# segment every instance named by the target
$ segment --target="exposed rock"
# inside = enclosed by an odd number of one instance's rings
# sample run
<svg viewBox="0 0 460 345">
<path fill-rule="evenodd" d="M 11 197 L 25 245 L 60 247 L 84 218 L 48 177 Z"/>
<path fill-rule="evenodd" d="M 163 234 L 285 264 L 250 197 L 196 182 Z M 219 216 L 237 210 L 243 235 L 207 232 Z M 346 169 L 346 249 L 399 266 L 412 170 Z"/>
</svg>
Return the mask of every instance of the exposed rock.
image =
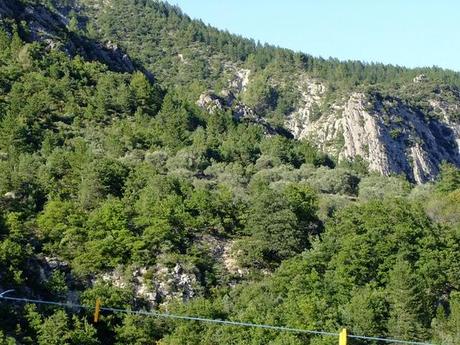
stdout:
<svg viewBox="0 0 460 345">
<path fill-rule="evenodd" d="M 207 234 L 205 234 L 195 239 L 198 246 L 208 252 L 216 264 L 220 266 L 224 270 L 229 273 L 225 275 L 232 278 L 227 283 L 230 287 L 236 286 L 241 279 L 249 273 L 248 269 L 241 267 L 238 263 L 236 256 L 238 254 L 234 248 L 235 240 Z"/>
<path fill-rule="evenodd" d="M 322 149 L 343 159 L 352 159 L 361 155 L 369 164 L 369 169 L 385 175 L 395 174 L 404 174 L 411 180 L 418 183 L 422 183 L 432 179 L 438 174 L 440 163 L 444 160 L 460 165 L 459 147 L 457 143 L 459 139 L 457 127 L 434 119 L 426 119 L 422 113 L 396 100 L 392 103 L 383 104 L 381 101 L 371 102 L 362 93 L 353 93 L 345 104 L 341 107 L 337 106 L 332 112 L 321 117 L 321 121 L 313 122 L 309 121 L 309 112 L 298 112 L 296 120 L 288 119 L 287 125 L 298 138 L 308 137 Z"/>
<path fill-rule="evenodd" d="M 179 299 L 183 301 L 189 300 L 196 295 L 199 285 L 196 273 L 193 269 L 189 270 L 180 263 L 176 263 L 172 269 L 167 267 L 157 267 L 155 274 L 150 282 L 154 288 L 155 294 L 155 299 L 158 303 L 160 301 L 167 302 L 173 299 Z"/>
<path fill-rule="evenodd" d="M 326 107 L 326 84 L 303 74 L 290 76 L 288 80 L 275 80 L 276 76 L 270 77 L 271 86 L 292 85 L 298 89 L 300 97 L 297 108 L 287 117 L 285 125 L 296 138 L 308 138 L 319 147 L 339 159 L 347 159 L 361 156 L 369 163 L 370 169 L 386 175 L 394 173 L 405 173 L 412 181 L 421 182 L 433 179 L 438 172 L 439 163 L 443 160 L 459 165 L 460 127 L 459 121 L 454 119 L 460 117 L 460 96 L 458 90 L 453 87 L 440 87 L 433 92 L 433 98 L 427 100 L 439 119 L 430 118 L 424 115 L 416 108 L 395 100 L 395 104 L 383 104 L 381 100 L 369 102 L 366 95 L 356 93 L 343 96 L 331 106 Z M 18 22 L 25 21 L 29 26 L 29 40 L 44 42 L 49 49 L 61 49 L 71 56 L 80 55 L 87 59 L 100 61 L 117 71 L 132 72 L 136 67 L 127 54 L 112 42 L 102 43 L 83 37 L 67 28 L 70 8 L 85 7 L 78 1 L 70 1 L 71 5 L 56 6 L 56 10 L 50 10 L 39 4 L 25 6 L 18 0 L 0 1 L 0 18 L 12 18 Z M 239 101 L 239 96 L 247 90 L 250 80 L 251 71 L 234 62 L 223 62 L 223 72 L 229 75 L 227 88 L 219 94 L 209 91 L 200 96 L 197 104 L 211 114 L 221 110 L 231 110 L 235 119 L 260 124 L 268 135 L 282 132 L 279 128 L 275 128 L 251 108 Z M 101 0 L 89 0 L 84 2 L 98 12 L 111 5 L 111 1 Z M 430 82 L 425 74 L 420 74 L 413 79 L 413 83 L 425 83 Z M 183 55 L 178 54 L 178 59 L 186 63 Z M 144 71 L 151 80 L 152 75 Z"/>
<path fill-rule="evenodd" d="M 38 4 L 24 7 L 18 0 L 10 0 L 6 2 L 0 0 L 0 18 L 11 18 L 17 21 L 24 21 L 28 23 L 28 40 L 33 41 L 44 42 L 49 49 L 61 49 L 71 56 L 80 55 L 90 60 L 96 60 L 104 63 L 113 70 L 124 72 L 133 72 L 135 68 L 133 63 L 127 54 L 122 51 L 119 47 L 110 42 L 106 44 L 91 40 L 74 33 L 70 33 L 67 27 L 69 20 L 67 16 L 71 7 L 56 7 L 57 11 L 51 11 L 44 6 Z"/>
<path fill-rule="evenodd" d="M 56 257 L 49 257 L 45 256 L 38 259 L 39 260 L 34 260 L 29 263 L 29 268 L 37 274 L 39 278 L 42 283 L 46 283 L 52 276 L 56 272 L 60 272 L 64 274 L 67 286 L 72 285 L 73 281 L 71 275 L 70 265 L 66 262 Z M 71 299 L 72 295 L 74 298 L 76 295 L 69 290 L 68 297 L 68 301 L 76 301 L 76 299 Z"/>
<path fill-rule="evenodd" d="M 456 122 L 452 120 L 450 115 L 455 113 L 460 114 L 460 94 L 455 94 L 454 96 L 457 100 L 457 102 L 451 103 L 444 101 L 445 100 L 433 99 L 429 100 L 429 104 L 434 110 L 442 115 L 443 121 L 453 133 L 455 137 L 456 142 L 460 151 L 460 122 Z"/>
<path fill-rule="evenodd" d="M 321 106 L 321 98 L 324 93 L 326 88 L 323 84 L 316 80 L 304 77 L 298 84 L 298 88 L 302 98 L 298 109 L 289 115 L 286 122 L 286 126 L 290 129 L 294 136 L 299 138 L 307 136 L 310 129 L 310 124 L 316 120 L 312 117 L 315 106 Z"/>
<path fill-rule="evenodd" d="M 13 191 L 9 191 L 11 192 L 8 192 L 4 194 L 4 198 L 9 199 L 17 199 L 17 196 L 15 192 Z"/>
<path fill-rule="evenodd" d="M 46 257 L 45 255 L 44 260 L 44 261 L 49 270 L 54 270 L 58 269 L 63 270 L 67 270 L 69 269 L 69 265 L 67 262 L 63 261 L 58 258 L 54 257 Z"/>
<path fill-rule="evenodd" d="M 243 118 L 251 118 L 255 119 L 257 118 L 255 115 L 253 110 L 249 107 L 244 104 L 240 103 L 239 103 L 234 107 L 233 112 L 233 114 L 236 119 L 239 120 Z"/>
<path fill-rule="evenodd" d="M 438 174 L 438 166 L 434 165 L 427 152 L 422 147 L 419 143 L 416 143 L 412 148 L 411 146 L 409 155 L 412 159 L 412 163 L 413 175 L 417 183 L 421 183 L 429 180 L 434 173 Z"/>
<path fill-rule="evenodd" d="M 234 251 L 234 246 L 235 242 L 234 241 L 230 241 L 224 244 L 222 254 L 221 256 L 224 266 L 229 273 L 235 275 L 239 277 L 242 277 L 248 274 L 248 269 L 244 268 L 243 268 L 238 264 Z"/>
<path fill-rule="evenodd" d="M 234 103 L 236 99 L 235 95 L 234 94 L 231 90 L 225 89 L 220 92 L 220 96 L 226 101 L 226 105 L 229 107 L 231 107 Z"/>
<path fill-rule="evenodd" d="M 92 285 L 99 281 L 103 281 L 120 288 L 132 290 L 136 298 L 143 299 L 152 306 L 165 305 L 174 300 L 187 301 L 203 293 L 202 274 L 195 266 L 189 263 L 181 262 L 172 263 L 167 260 L 168 263 L 161 262 L 164 258 L 160 257 L 158 263 L 150 267 L 124 268 L 124 267 L 99 275 L 97 279 L 92 281 Z M 248 274 L 248 270 L 240 267 L 237 262 L 234 251 L 234 241 L 223 237 L 209 234 L 202 234 L 194 239 L 196 246 L 208 254 L 215 264 L 221 267 L 229 273 L 233 278 L 227 283 L 231 286 L 236 285 L 240 278 Z"/>
<path fill-rule="evenodd" d="M 196 103 L 197 105 L 211 114 L 215 113 L 218 110 L 231 109 L 234 116 L 238 120 L 245 118 L 250 118 L 255 119 L 256 117 L 253 110 L 246 105 L 236 100 L 234 93 L 231 90 L 225 89 L 218 96 L 213 90 L 209 90 L 200 95 L 199 99 Z"/>
<path fill-rule="evenodd" d="M 230 81 L 230 87 L 236 94 L 246 91 L 248 83 L 249 83 L 250 70 L 246 69 L 236 69 L 236 72 L 233 79 L 231 80 Z"/>
<path fill-rule="evenodd" d="M 199 99 L 196 104 L 208 112 L 212 114 L 214 113 L 218 110 L 222 110 L 224 106 L 225 102 L 225 100 L 215 94 L 215 92 L 211 90 L 208 91 L 200 95 Z"/>
<path fill-rule="evenodd" d="M 197 105 L 212 114 L 217 110 L 228 109 L 232 108 L 235 118 L 240 119 L 244 117 L 254 117 L 254 111 L 249 107 L 237 100 L 236 94 L 237 95 L 245 91 L 249 82 L 250 70 L 239 68 L 233 64 L 229 63 L 224 66 L 225 70 L 233 76 L 228 80 L 229 84 L 227 89 L 223 89 L 218 96 L 213 90 L 209 90 L 200 95 Z"/>
<path fill-rule="evenodd" d="M 364 94 L 354 94 L 350 99 L 344 110 L 344 134 L 345 144 L 341 155 L 345 157 L 354 157 L 358 154 L 368 161 L 370 169 L 385 175 L 393 173 L 404 174 L 410 179 L 418 183 L 422 183 L 434 178 L 439 172 L 438 168 L 443 159 L 458 165 L 460 161 L 459 151 L 455 139 L 455 133 L 444 123 L 435 119 L 428 119 L 419 111 L 397 101 L 386 109 L 382 103 L 368 104 L 364 101 Z M 373 110 L 369 111 L 369 106 L 373 107 Z"/>
<path fill-rule="evenodd" d="M 290 133 L 283 129 L 274 127 L 264 118 L 256 115 L 253 109 L 241 102 L 237 101 L 233 93 L 229 90 L 225 90 L 220 94 L 223 96 L 218 96 L 214 91 L 209 90 L 201 94 L 196 104 L 210 114 L 214 114 L 217 110 L 231 110 L 233 116 L 236 120 L 249 122 L 258 124 L 262 126 L 265 134 L 268 135 L 272 135 L 281 133 L 290 136 Z"/>
<path fill-rule="evenodd" d="M 215 262 L 221 264 L 229 273 L 238 277 L 241 277 L 248 273 L 249 271 L 239 266 L 235 255 L 234 246 L 235 242 L 234 240 L 205 234 L 195 240 L 202 245 L 208 251 Z"/>
<path fill-rule="evenodd" d="M 186 301 L 194 297 L 200 289 L 200 285 L 197 277 L 197 273 L 194 268 L 190 269 L 178 262 L 172 267 L 158 264 L 153 267 L 148 267 L 137 268 L 133 270 L 130 276 L 119 270 L 112 271 L 101 275 L 99 279 L 121 288 L 131 288 L 137 298 L 141 298 L 152 305 L 166 304 L 173 300 L 179 300 Z"/>
<path fill-rule="evenodd" d="M 428 77 L 424 74 L 421 74 L 417 76 L 413 79 L 414 84 L 415 83 L 420 83 L 429 81 Z"/>
</svg>

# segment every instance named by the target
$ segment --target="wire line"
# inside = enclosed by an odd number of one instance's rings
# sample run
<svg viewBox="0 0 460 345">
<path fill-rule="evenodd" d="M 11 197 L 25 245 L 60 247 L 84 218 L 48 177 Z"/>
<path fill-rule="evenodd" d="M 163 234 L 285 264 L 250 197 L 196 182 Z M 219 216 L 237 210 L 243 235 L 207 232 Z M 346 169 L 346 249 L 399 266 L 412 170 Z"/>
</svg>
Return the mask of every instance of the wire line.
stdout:
<svg viewBox="0 0 460 345">
<path fill-rule="evenodd" d="M 107 307 L 101 307 L 100 310 L 109 312 L 130 314 L 137 315 L 151 316 L 159 318 L 166 318 L 182 320 L 196 321 L 223 325 L 258 328 L 296 333 L 330 336 L 338 337 L 340 333 L 293 328 L 281 326 L 277 326 L 262 324 L 224 320 L 173 314 L 167 313 L 161 313 L 149 311 L 135 310 Z M 8 301 L 57 306 L 69 308 L 88 309 L 90 310 L 95 308 L 92 306 L 67 303 L 41 300 L 25 298 L 21 298 L 5 296 L 6 293 L 12 292 L 11 289 L 0 294 L 0 298 Z M 435 345 L 430 343 L 375 337 L 348 334 L 348 338 L 352 338 L 366 340 L 372 340 L 390 343 L 395 343 L 411 345 Z"/>
</svg>

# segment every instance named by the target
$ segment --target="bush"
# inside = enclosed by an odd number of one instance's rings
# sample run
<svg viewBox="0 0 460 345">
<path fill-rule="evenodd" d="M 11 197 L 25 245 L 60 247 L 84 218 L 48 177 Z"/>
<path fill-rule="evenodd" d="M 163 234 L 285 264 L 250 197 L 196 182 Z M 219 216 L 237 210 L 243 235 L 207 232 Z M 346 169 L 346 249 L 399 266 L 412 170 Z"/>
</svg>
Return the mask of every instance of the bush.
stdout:
<svg viewBox="0 0 460 345">
<path fill-rule="evenodd" d="M 399 197 L 405 197 L 409 194 L 411 187 L 410 183 L 403 177 L 399 177 L 393 176 L 387 177 L 375 175 L 362 178 L 358 186 L 359 192 L 358 194 L 361 201 L 362 200 L 367 201 L 375 199 L 381 199 Z"/>
</svg>

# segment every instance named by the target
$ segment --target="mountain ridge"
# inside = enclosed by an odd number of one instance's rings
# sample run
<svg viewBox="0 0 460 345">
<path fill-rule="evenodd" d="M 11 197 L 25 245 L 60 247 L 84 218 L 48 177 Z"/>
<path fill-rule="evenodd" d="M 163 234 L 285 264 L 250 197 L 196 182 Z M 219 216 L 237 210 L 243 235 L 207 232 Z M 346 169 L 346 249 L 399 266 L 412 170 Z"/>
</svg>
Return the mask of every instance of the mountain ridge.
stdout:
<svg viewBox="0 0 460 345">
<path fill-rule="evenodd" d="M 202 81 L 213 89 L 220 88 L 220 92 L 226 93 L 238 74 L 248 70 L 249 76 L 244 92 L 237 92 L 236 96 L 241 99 L 241 104 L 251 109 L 261 118 L 272 116 L 276 124 L 285 127 L 294 134 L 299 131 L 298 126 L 314 129 L 316 124 L 307 117 L 301 117 L 303 122 L 293 126 L 294 117 L 299 122 L 298 114 L 301 108 L 303 88 L 309 88 L 302 81 L 302 74 L 306 74 L 314 84 L 321 81 L 326 91 L 323 95 L 335 97 L 335 103 L 330 100 L 319 100 L 311 105 L 316 108 L 318 115 L 327 118 L 334 114 L 333 108 L 344 102 L 341 98 L 340 93 L 349 95 L 344 98 L 352 96 L 356 86 L 339 86 L 338 91 L 330 92 L 331 88 L 337 88 L 328 78 L 321 77 L 313 68 L 313 72 L 308 72 L 308 64 L 315 66 L 317 60 L 320 63 L 326 60 L 314 58 L 304 54 L 294 53 L 288 50 L 268 46 L 259 46 L 253 41 L 230 35 L 230 40 L 236 40 L 233 44 L 240 52 L 243 41 L 246 45 L 248 52 L 236 57 L 236 60 L 222 58 L 216 45 L 212 40 L 212 35 L 219 31 L 210 27 L 211 33 L 211 38 L 195 37 L 190 40 L 198 43 L 205 42 L 216 53 L 205 53 L 201 48 L 191 54 L 198 54 L 199 60 L 194 59 L 194 65 L 198 63 L 205 64 L 201 73 L 211 67 L 213 63 L 217 63 L 219 67 L 215 70 L 194 76 L 194 80 Z M 347 135 L 347 147 L 363 147 L 367 145 L 382 146 L 380 155 L 385 156 L 378 159 L 365 153 L 365 150 L 354 151 L 343 147 L 338 149 L 329 142 L 340 143 L 344 130 L 337 131 L 336 135 L 327 142 L 321 141 L 316 135 L 297 135 L 298 138 L 306 137 L 323 150 L 339 159 L 354 159 L 358 154 L 371 164 L 372 170 L 388 175 L 394 173 L 403 173 L 411 180 L 419 183 L 431 180 L 439 173 L 438 167 L 443 160 L 456 164 L 460 164 L 458 144 L 460 130 L 457 124 L 457 119 L 460 112 L 460 92 L 455 86 L 452 92 L 447 91 L 436 94 L 428 88 L 434 89 L 439 88 L 439 84 L 422 72 L 426 71 L 434 73 L 440 71 L 458 78 L 460 74 L 439 69 L 410 69 L 376 64 L 377 71 L 380 65 L 384 69 L 389 69 L 393 73 L 408 74 L 412 76 L 394 91 L 389 86 L 389 96 L 400 103 L 408 103 L 408 107 L 419 113 L 424 114 L 426 120 L 422 127 L 429 128 L 432 121 L 440 124 L 431 126 L 442 126 L 449 140 L 443 140 L 440 129 L 433 129 L 435 133 L 424 131 L 428 137 L 439 137 L 441 145 L 433 147 L 433 140 L 426 142 L 417 134 L 408 139 L 413 142 L 422 141 L 417 147 L 405 145 L 395 157 L 392 146 L 400 145 L 389 139 L 388 131 L 392 131 L 393 138 L 399 129 L 379 129 L 379 136 L 373 138 L 371 143 L 361 142 L 352 142 L 357 135 Z M 185 21 L 184 28 L 180 36 L 186 36 L 187 30 L 193 30 L 195 25 L 199 27 L 198 31 L 207 29 L 200 21 L 192 20 L 175 7 L 169 7 L 158 2 L 151 6 L 160 6 L 160 10 L 169 11 L 178 17 L 178 21 Z M 257 64 L 251 62 L 252 58 L 262 54 L 264 49 L 273 50 L 267 55 L 275 61 L 272 65 L 270 60 L 261 63 L 262 69 L 258 70 Z M 325 62 L 326 66 L 336 64 L 345 67 L 356 64 L 365 70 L 375 65 L 356 62 L 340 62 L 333 59 Z M 187 57 L 182 53 L 177 52 L 178 59 L 172 65 L 180 76 L 180 66 L 186 64 Z M 410 88 L 421 94 L 415 97 L 431 97 L 428 106 L 422 104 L 417 98 L 414 103 Z M 138 19 L 144 17 L 139 11 L 144 6 L 150 6 L 146 1 L 143 6 L 130 8 Z M 368 107 L 384 109 L 379 102 L 372 104 L 373 97 L 364 96 L 370 100 Z M 116 10 L 117 1 L 113 1 L 108 11 Z M 406 163 L 397 163 L 400 155 L 405 156 Z M 216 75 L 219 81 L 217 85 L 210 75 L 205 74 Z M 375 83 L 378 94 L 384 88 Z M 431 116 L 437 112 L 443 113 L 441 117 Z M 153 66 L 153 73 L 159 75 L 158 69 Z M 390 110 L 394 112 L 403 111 L 403 108 Z M 184 84 L 184 80 L 177 80 L 178 85 Z M 231 69 L 226 68 L 229 64 L 236 64 Z M 447 96 L 452 104 L 446 106 Z M 136 39 L 132 38 L 130 44 L 136 44 Z M 119 1 L 121 8 L 128 5 Z M 231 52 L 231 46 L 222 46 Z M 137 29 L 133 28 L 127 32 L 133 32 Z M 415 126 L 407 122 L 407 127 Z M 304 67 L 296 67 L 295 64 L 299 64 Z M 305 109 L 307 113 L 314 109 Z M 369 95 L 369 91 L 364 90 L 364 93 Z M 159 76 L 160 82 L 165 78 Z M 210 93 L 210 89 L 202 91 Z M 148 64 L 148 59 L 142 61 Z M 363 87 L 358 83 L 358 89 Z M 339 98 L 333 94 L 339 93 Z M 404 118 L 410 122 L 410 117 Z M 100 25 L 104 25 L 103 18 Z M 168 75 L 175 74 L 168 71 Z M 403 93 L 410 93 L 408 97 Z M 347 92 L 347 87 L 352 90 Z M 307 60 L 307 66 L 303 61 Z M 196 100 L 200 97 L 195 95 Z M 417 83 L 417 78 L 421 78 Z M 378 114 L 378 110 L 373 112 Z M 381 113 L 381 117 L 386 115 Z M 363 81 L 364 85 L 368 83 Z"/>
<path fill-rule="evenodd" d="M 356 61 L 344 62 L 314 58 L 307 55 L 269 46 L 261 46 L 253 41 L 219 31 L 185 15 L 178 8 L 162 2 L 96 1 L 76 1 L 53 1 L 54 18 L 43 12 L 44 7 L 16 2 L 16 6 L 25 6 L 18 20 L 31 22 L 30 39 L 43 41 L 54 46 L 60 40 L 64 50 L 71 54 L 81 54 L 92 60 L 100 60 L 114 70 L 132 72 L 138 68 L 152 80 L 153 74 L 164 86 L 192 90 L 190 100 L 206 107 L 200 99 L 216 91 L 225 94 L 231 94 L 237 101 L 225 102 L 218 107 L 233 109 L 236 118 L 249 117 L 277 128 L 283 127 L 298 139 L 306 138 L 338 161 L 344 160 L 364 159 L 372 170 L 386 175 L 403 173 L 409 180 L 421 183 L 435 179 L 443 160 L 460 166 L 460 92 L 456 84 L 460 85 L 460 74 L 435 68 L 411 69 L 379 64 L 365 64 Z M 369 119 L 375 116 L 375 124 L 368 127 L 342 124 L 341 117 L 346 110 L 345 119 L 352 109 L 346 106 L 359 93 L 373 115 L 363 112 L 354 121 L 360 124 L 364 123 L 363 116 Z M 385 75 L 382 82 L 372 83 L 372 68 L 404 79 L 385 84 Z M 135 24 L 124 17 L 125 12 L 139 19 L 139 23 Z M 337 76 L 328 76 L 331 72 L 321 75 L 321 68 L 332 69 Z M 316 85 L 321 85 L 321 92 L 310 92 Z M 163 51 L 150 46 L 154 42 L 159 43 Z M 232 87 L 244 79 L 244 87 Z M 107 21 L 107 18 L 118 18 L 120 23 Z M 443 78 L 457 80 L 452 86 Z M 358 76 L 370 68 L 371 75 Z M 113 41 L 126 47 L 126 54 Z M 167 24 L 171 17 L 177 27 Z M 90 40 L 83 38 L 90 34 L 95 38 Z M 176 43 L 172 45 L 165 42 L 172 39 Z M 398 122 L 390 124 L 392 116 Z M 140 36 L 132 36 L 142 29 Z M 431 74 L 442 79 L 433 80 Z M 343 73 L 343 80 L 336 79 Z M 419 115 L 407 116 L 408 112 Z M 218 41 L 223 34 L 224 41 Z"/>
</svg>

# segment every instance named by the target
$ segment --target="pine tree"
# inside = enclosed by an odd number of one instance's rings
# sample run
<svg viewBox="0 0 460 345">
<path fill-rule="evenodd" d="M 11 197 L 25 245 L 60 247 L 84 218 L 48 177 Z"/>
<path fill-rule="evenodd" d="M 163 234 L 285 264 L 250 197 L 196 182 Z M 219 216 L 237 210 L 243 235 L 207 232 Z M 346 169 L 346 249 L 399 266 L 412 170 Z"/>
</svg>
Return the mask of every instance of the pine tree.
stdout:
<svg viewBox="0 0 460 345">
<path fill-rule="evenodd" d="M 432 325 L 434 336 L 434 342 L 445 345 L 455 345 L 460 344 L 460 294 L 456 292 L 451 294 L 449 302 L 449 310 L 448 314 L 441 305 L 438 309 L 436 317 L 437 318 L 433 319 Z"/>
<path fill-rule="evenodd" d="M 6 61 L 10 56 L 10 40 L 7 33 L 1 28 L 0 29 L 0 64 L 5 63 Z"/>
<path fill-rule="evenodd" d="M 387 286 L 388 296 L 388 300 L 390 304 L 390 308 L 388 324 L 388 331 L 390 336 L 396 338 L 410 340 L 419 339 L 423 339 L 424 335 L 423 330 L 423 326 L 421 322 L 421 316 L 423 308 L 423 300 L 417 290 L 418 285 L 414 275 L 409 264 L 402 259 L 398 259 L 389 275 L 389 281 Z"/>
<path fill-rule="evenodd" d="M 18 31 L 17 26 L 16 25 L 14 28 L 10 46 L 10 51 L 13 56 L 17 58 L 20 51 L 23 46 L 23 42 L 20 37 Z"/>
</svg>

